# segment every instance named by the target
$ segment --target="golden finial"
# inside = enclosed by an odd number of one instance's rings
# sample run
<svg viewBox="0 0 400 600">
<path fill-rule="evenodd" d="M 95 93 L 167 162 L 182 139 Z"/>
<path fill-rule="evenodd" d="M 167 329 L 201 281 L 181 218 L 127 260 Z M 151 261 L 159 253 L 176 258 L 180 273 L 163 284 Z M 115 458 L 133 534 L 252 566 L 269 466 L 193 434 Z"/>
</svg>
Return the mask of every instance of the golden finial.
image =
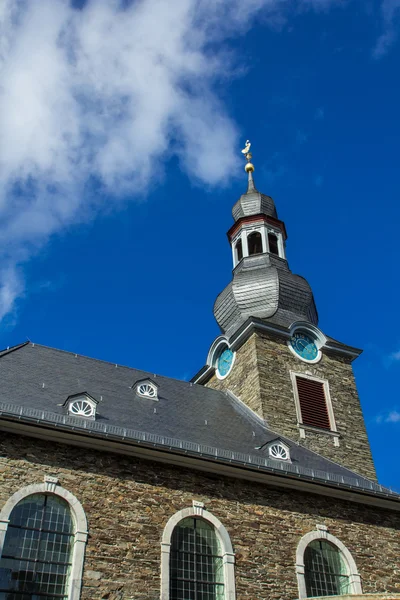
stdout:
<svg viewBox="0 0 400 600">
<path fill-rule="evenodd" d="M 247 162 L 245 166 L 245 171 L 248 173 L 252 173 L 254 170 L 254 165 L 250 162 L 252 157 L 252 153 L 250 152 L 251 144 L 249 140 L 246 140 L 245 149 L 241 150 L 242 154 L 244 154 L 247 161 Z"/>
</svg>

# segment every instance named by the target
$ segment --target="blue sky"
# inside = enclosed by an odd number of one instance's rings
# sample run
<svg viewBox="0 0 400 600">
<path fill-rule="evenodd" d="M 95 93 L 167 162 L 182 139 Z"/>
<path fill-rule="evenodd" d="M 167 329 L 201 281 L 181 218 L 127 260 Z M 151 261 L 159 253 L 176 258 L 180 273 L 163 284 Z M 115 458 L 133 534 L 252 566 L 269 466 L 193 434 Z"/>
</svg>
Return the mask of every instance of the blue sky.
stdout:
<svg viewBox="0 0 400 600">
<path fill-rule="evenodd" d="M 232 223 L 231 207 L 247 186 L 240 150 L 246 138 L 252 139 L 257 188 L 273 196 L 289 234 L 287 252 L 291 269 L 307 278 L 313 287 L 323 332 L 365 351 L 353 365 L 380 481 L 400 491 L 400 476 L 397 457 L 400 426 L 400 334 L 398 330 L 400 186 L 398 175 L 400 127 L 399 32 L 400 0 L 369 1 L 202 0 L 176 0 L 173 16 L 160 0 L 122 3 L 103 0 L 88 2 L 6 0 L 0 8 L 0 232 L 2 241 L 0 277 L 1 347 L 29 340 L 187 380 L 204 364 L 209 346 L 219 332 L 212 314 L 213 300 L 231 278 L 231 255 L 226 233 Z"/>
</svg>

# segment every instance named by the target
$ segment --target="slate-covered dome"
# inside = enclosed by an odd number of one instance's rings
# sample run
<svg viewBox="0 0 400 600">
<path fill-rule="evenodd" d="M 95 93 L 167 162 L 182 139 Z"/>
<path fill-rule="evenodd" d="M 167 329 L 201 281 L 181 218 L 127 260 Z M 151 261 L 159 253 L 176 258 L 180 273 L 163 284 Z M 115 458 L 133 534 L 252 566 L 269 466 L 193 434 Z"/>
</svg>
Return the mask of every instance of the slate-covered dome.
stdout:
<svg viewBox="0 0 400 600">
<path fill-rule="evenodd" d="M 255 188 L 252 172 L 248 172 L 248 189 L 246 193 L 241 196 L 232 209 L 232 214 L 235 222 L 241 218 L 253 215 L 262 214 L 276 218 L 277 218 L 277 213 L 273 199 L 271 197 L 261 193 Z"/>
<path fill-rule="evenodd" d="M 223 333 L 229 337 L 235 331 L 250 317 L 262 319 L 279 325 L 289 327 L 293 322 L 301 320 L 318 325 L 318 317 L 311 288 L 305 279 L 292 273 L 289 269 L 286 260 L 266 254 L 260 254 L 244 258 L 235 269 L 232 281 L 217 298 L 214 307 L 214 315 Z"/>
<path fill-rule="evenodd" d="M 269 196 L 262 194 L 256 190 L 254 190 L 242 195 L 238 201 L 237 201 L 232 210 L 232 214 L 235 221 L 243 217 L 259 214 L 263 214 L 267 216 L 271 216 L 277 219 L 277 213 L 273 199 Z"/>
</svg>

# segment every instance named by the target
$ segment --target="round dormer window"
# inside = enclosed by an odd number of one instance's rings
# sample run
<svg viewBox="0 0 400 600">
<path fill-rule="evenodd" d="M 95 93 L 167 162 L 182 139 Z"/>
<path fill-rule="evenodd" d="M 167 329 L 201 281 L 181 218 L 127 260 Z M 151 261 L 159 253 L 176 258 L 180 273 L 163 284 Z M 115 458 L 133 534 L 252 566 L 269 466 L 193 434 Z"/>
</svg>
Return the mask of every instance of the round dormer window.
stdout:
<svg viewBox="0 0 400 600">
<path fill-rule="evenodd" d="M 273 444 L 269 449 L 269 456 L 272 458 L 280 460 L 289 460 L 289 453 L 287 449 L 281 444 Z"/>
<path fill-rule="evenodd" d="M 95 414 L 95 407 L 88 401 L 84 399 L 79 400 L 72 401 L 69 407 L 69 411 L 71 415 L 77 416 L 88 417 L 93 417 Z"/>
<path fill-rule="evenodd" d="M 155 386 L 150 383 L 143 383 L 138 385 L 137 392 L 140 396 L 146 397 L 154 399 L 157 397 L 157 390 Z"/>
</svg>

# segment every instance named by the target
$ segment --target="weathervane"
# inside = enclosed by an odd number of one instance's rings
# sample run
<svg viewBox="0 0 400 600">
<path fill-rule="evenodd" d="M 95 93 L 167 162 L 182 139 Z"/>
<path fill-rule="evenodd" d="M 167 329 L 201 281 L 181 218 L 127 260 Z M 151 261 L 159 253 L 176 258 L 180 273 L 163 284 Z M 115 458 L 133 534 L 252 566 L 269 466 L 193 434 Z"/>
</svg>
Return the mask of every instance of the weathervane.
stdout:
<svg viewBox="0 0 400 600">
<path fill-rule="evenodd" d="M 254 165 L 250 162 L 252 158 L 252 153 L 250 152 L 251 144 L 249 140 L 246 140 L 245 147 L 242 151 L 241 149 L 242 155 L 243 153 L 245 157 L 247 161 L 247 162 L 245 166 L 245 171 L 248 173 L 252 173 L 254 170 Z"/>
</svg>

